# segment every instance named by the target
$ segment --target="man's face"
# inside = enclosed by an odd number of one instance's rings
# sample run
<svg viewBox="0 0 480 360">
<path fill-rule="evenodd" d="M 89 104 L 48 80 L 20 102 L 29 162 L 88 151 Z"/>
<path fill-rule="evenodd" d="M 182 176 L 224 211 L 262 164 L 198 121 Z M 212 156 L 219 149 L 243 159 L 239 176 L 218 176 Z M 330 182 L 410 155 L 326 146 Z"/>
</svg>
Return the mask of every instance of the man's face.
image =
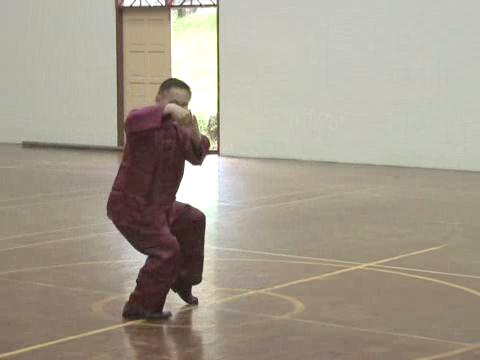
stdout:
<svg viewBox="0 0 480 360">
<path fill-rule="evenodd" d="M 174 87 L 158 94 L 156 98 L 156 103 L 161 106 L 165 106 L 166 104 L 173 103 L 187 109 L 189 104 L 190 99 L 190 95 L 187 90 L 180 88 Z"/>
</svg>

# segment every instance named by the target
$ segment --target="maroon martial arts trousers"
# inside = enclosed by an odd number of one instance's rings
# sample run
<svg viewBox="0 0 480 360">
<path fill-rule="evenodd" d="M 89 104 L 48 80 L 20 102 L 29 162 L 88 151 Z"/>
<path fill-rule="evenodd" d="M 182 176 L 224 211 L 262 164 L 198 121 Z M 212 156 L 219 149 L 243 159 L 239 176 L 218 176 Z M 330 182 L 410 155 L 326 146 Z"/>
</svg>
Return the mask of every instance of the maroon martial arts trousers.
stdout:
<svg viewBox="0 0 480 360">
<path fill-rule="evenodd" d="M 115 224 L 120 232 L 136 250 L 148 256 L 138 275 L 136 287 L 130 296 L 129 304 L 143 309 L 147 311 L 162 311 L 166 297 L 170 289 L 180 289 L 199 284 L 202 279 L 204 252 L 204 242 L 206 222 L 205 215 L 199 210 L 186 204 L 175 202 L 171 208 L 165 215 L 165 225 L 160 229 L 149 231 L 142 229 Z"/>
</svg>

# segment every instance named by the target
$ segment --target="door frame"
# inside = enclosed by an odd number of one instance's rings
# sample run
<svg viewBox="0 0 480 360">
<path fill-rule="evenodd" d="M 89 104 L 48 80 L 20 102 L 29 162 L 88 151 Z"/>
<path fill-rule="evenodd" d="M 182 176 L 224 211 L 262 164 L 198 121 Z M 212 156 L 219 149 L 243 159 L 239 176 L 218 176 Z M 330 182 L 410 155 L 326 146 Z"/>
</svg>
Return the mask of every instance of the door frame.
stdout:
<svg viewBox="0 0 480 360">
<path fill-rule="evenodd" d="M 124 104 L 124 47 L 123 24 L 123 18 L 122 14 L 123 8 L 119 4 L 119 0 L 113 0 L 115 5 L 116 38 L 116 64 L 117 86 L 117 146 L 124 147 L 124 121 L 125 117 Z M 217 0 L 217 5 L 206 5 L 201 7 L 215 7 L 217 10 L 217 112 L 217 150 L 213 151 L 211 149 L 210 153 L 220 155 L 220 130 L 221 124 L 220 117 L 220 38 L 219 34 L 220 22 L 220 4 L 221 0 Z M 181 6 L 184 7 L 194 7 L 192 6 Z"/>
</svg>

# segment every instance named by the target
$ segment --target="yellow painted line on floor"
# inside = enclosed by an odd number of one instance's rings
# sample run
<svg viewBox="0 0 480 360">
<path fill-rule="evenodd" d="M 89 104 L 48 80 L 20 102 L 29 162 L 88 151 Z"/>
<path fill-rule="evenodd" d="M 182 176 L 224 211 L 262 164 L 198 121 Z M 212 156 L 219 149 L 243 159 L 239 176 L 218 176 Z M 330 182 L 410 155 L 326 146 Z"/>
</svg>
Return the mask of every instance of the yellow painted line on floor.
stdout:
<svg viewBox="0 0 480 360">
<path fill-rule="evenodd" d="M 446 276 L 451 277 L 464 278 L 480 280 L 480 275 L 475 275 L 458 273 L 446 272 L 430 270 L 417 268 L 400 267 L 392 266 L 378 266 L 378 268 L 382 269 L 386 269 L 397 270 L 414 272 L 421 273 L 436 275 Z"/>
<path fill-rule="evenodd" d="M 369 187 L 371 188 L 360 189 L 349 191 L 341 191 L 336 193 L 322 194 L 314 196 L 301 199 L 298 199 L 276 203 L 265 204 L 250 206 L 252 207 L 243 208 L 233 211 L 231 215 L 243 214 L 243 213 L 251 211 L 262 210 L 267 208 L 289 206 L 314 201 L 320 200 L 324 200 L 341 197 L 348 195 L 361 195 L 370 193 L 372 191 L 377 191 L 383 188 L 381 187 Z"/>
<path fill-rule="evenodd" d="M 39 242 L 23 245 L 6 248 L 0 249 L 0 253 L 17 250 L 22 249 L 35 247 L 52 244 L 73 241 L 82 240 L 86 240 L 109 234 L 118 233 L 114 230 L 110 230 L 112 231 L 107 231 L 101 232 L 85 235 L 80 235 L 64 238 Z"/>
<path fill-rule="evenodd" d="M 401 255 L 380 260 L 339 270 L 332 272 L 289 282 L 266 288 L 249 291 L 242 294 L 227 297 L 213 302 L 219 304 L 227 302 L 257 294 L 266 293 L 291 286 L 319 280 L 346 273 L 364 269 L 373 266 L 378 265 L 412 256 L 419 255 L 438 250 L 447 246 L 443 245 Z M 144 320 L 138 320 L 121 324 L 115 325 L 92 331 L 39 344 L 3 354 L 0 354 L 0 359 L 14 356 L 33 351 L 56 345 L 107 332 L 145 322 Z"/>
<path fill-rule="evenodd" d="M 476 344 L 468 346 L 459 349 L 439 354 L 436 355 L 419 358 L 416 360 L 439 360 L 448 359 L 454 356 L 463 354 L 477 350 L 480 350 L 480 344 Z"/>
<path fill-rule="evenodd" d="M 91 193 L 93 192 L 98 193 L 105 188 L 102 187 L 96 187 L 92 188 L 87 188 L 68 191 L 58 192 L 36 193 L 35 194 L 15 197 L 7 198 L 0 198 L 0 203 L 7 202 L 21 201 L 24 200 L 39 199 L 47 197 L 57 197 L 64 196 L 73 195 L 81 193 Z"/>
<path fill-rule="evenodd" d="M 62 268 L 74 267 L 79 266 L 102 265 L 109 265 L 129 263 L 134 263 L 143 264 L 142 260 L 106 260 L 104 261 L 93 261 L 73 263 L 61 264 L 53 265 L 41 266 L 11 270 L 0 272 L 0 276 L 1 276 L 26 272 L 32 272 L 46 270 L 50 270 Z"/>
<path fill-rule="evenodd" d="M 215 258 L 214 262 L 244 262 L 263 263 L 261 264 L 270 263 L 288 264 L 299 265 L 309 265 L 318 266 L 333 267 L 348 268 L 349 266 L 344 264 L 332 263 L 317 261 L 303 261 L 297 260 L 279 259 L 257 258 Z"/>
<path fill-rule="evenodd" d="M 324 261 L 344 264 L 351 265 L 358 265 L 362 263 L 332 259 L 322 258 L 303 256 L 288 254 L 277 253 L 262 251 L 250 250 L 234 248 L 226 247 L 222 247 L 206 245 L 205 248 L 215 250 L 235 252 L 243 253 L 247 254 L 266 255 L 278 257 L 285 257 L 295 259 L 303 260 Z"/>
<path fill-rule="evenodd" d="M 302 279 L 289 282 L 266 288 L 262 289 L 254 290 L 241 294 L 231 296 L 222 300 L 216 303 L 221 303 L 231 301 L 240 298 L 242 298 L 260 293 L 273 291 L 281 289 L 295 285 L 299 285 L 308 282 L 321 280 L 346 273 L 365 269 L 374 266 L 401 259 L 434 251 L 439 250 L 447 246 L 443 245 L 401 255 L 368 263 L 358 265 L 335 271 L 326 273 L 320 275 L 309 277 Z"/>
<path fill-rule="evenodd" d="M 427 341 L 460 346 L 471 346 L 472 344 L 424 336 L 406 333 L 388 331 L 372 328 L 363 328 L 334 323 L 315 320 L 311 320 L 296 318 L 282 318 L 278 316 L 245 311 L 243 311 L 226 308 L 220 310 L 227 312 L 249 315 L 253 315 L 274 320 L 280 320 L 290 322 L 296 322 L 300 323 L 320 326 L 352 331 L 362 332 L 380 335 L 398 337 L 402 337 L 417 340 Z"/>
<path fill-rule="evenodd" d="M 30 352 L 52 346 L 68 342 L 103 333 L 122 328 L 138 324 L 143 320 L 138 320 L 116 325 L 115 325 L 92 331 L 87 332 L 72 336 L 63 338 L 56 340 L 35 345 L 10 352 L 6 353 L 0 354 L 0 359 L 14 356 Z"/>
<path fill-rule="evenodd" d="M 411 274 L 403 272 L 391 270 L 376 268 L 370 268 L 369 271 L 373 271 L 393 274 L 396 275 L 422 280 L 434 283 L 441 285 L 459 290 L 473 295 L 480 298 L 480 291 L 475 290 L 471 288 L 463 286 L 453 283 L 446 281 L 428 277 L 419 275 Z"/>
<path fill-rule="evenodd" d="M 265 255 L 277 257 L 282 257 L 317 262 L 321 265 L 331 266 L 335 266 L 334 263 L 342 264 L 346 265 L 362 265 L 362 262 L 354 261 L 348 261 L 335 259 L 312 257 L 270 252 L 250 250 L 235 248 L 212 246 L 207 245 L 206 248 L 217 250 L 243 253 L 248 254 Z M 459 273 L 445 272 L 425 269 L 405 267 L 376 265 L 375 268 L 388 269 L 414 272 L 445 276 L 475 279 L 480 279 L 480 275 L 475 275 Z M 305 264 L 309 264 L 307 261 Z"/>
<path fill-rule="evenodd" d="M 97 226 L 113 224 L 110 222 L 103 222 L 101 223 L 97 223 L 82 225 L 74 226 L 70 227 L 60 228 L 52 230 L 40 232 L 35 232 L 19 234 L 0 238 L 0 241 L 5 241 L 12 240 L 20 238 L 36 236 L 47 235 L 55 233 L 63 232 L 80 229 L 93 227 Z"/>
<path fill-rule="evenodd" d="M 380 266 L 371 266 L 363 270 L 393 274 L 395 275 L 412 278 L 429 282 L 460 290 L 478 297 L 480 297 L 480 291 L 464 286 L 459 285 L 451 282 L 429 277 L 396 270 L 392 269 L 397 269 L 396 267 Z M 347 266 L 339 264 L 333 264 L 318 262 L 294 261 L 270 259 L 255 259 L 233 258 L 219 258 L 215 260 L 218 261 L 248 262 L 254 262 L 269 263 L 267 262 L 277 263 L 300 264 L 325 266 L 348 268 Z M 402 269 L 413 272 L 413 269 L 401 268 Z M 437 272 L 433 272 L 433 274 L 437 274 Z M 442 273 L 440 274 L 444 275 L 446 274 Z"/>
<path fill-rule="evenodd" d="M 4 205 L 0 206 L 0 211 L 16 209 L 31 207 L 47 204 L 52 204 L 56 202 L 60 202 L 85 200 L 90 199 L 108 196 L 104 193 L 96 193 L 98 194 L 80 195 L 74 197 L 76 198 L 60 198 L 48 200 L 34 202 L 22 204 L 12 205 Z"/>
<path fill-rule="evenodd" d="M 76 287 L 71 287 L 58 285 L 54 284 L 35 281 L 20 280 L 11 278 L 6 278 L 0 277 L 0 281 L 12 283 L 22 285 L 31 285 L 41 287 L 51 288 L 61 290 L 71 291 L 78 292 L 83 292 L 112 295 L 113 294 L 118 294 L 110 291 L 106 291 Z"/>
</svg>

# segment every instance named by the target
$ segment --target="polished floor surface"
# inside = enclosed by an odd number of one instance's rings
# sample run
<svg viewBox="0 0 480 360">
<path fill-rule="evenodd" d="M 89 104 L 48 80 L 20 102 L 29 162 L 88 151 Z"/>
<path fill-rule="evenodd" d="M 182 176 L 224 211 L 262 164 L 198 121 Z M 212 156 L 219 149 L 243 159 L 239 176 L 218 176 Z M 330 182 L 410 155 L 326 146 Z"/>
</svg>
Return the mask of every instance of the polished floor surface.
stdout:
<svg viewBox="0 0 480 360">
<path fill-rule="evenodd" d="M 166 323 L 123 322 L 119 314 L 144 258 L 125 242 L 105 217 L 105 202 L 118 165 L 119 153 L 29 149 L 0 144 L 0 359 L 187 359 L 204 360 L 359 359 L 366 360 L 429 359 L 480 359 L 480 173 L 472 173 L 283 161 L 237 159 L 209 156 L 202 168 L 189 167 L 178 198 L 204 210 L 208 220 L 204 282 L 194 290 L 202 302 L 198 308 L 185 307 L 174 293 L 168 296 L 167 306 L 175 315 Z"/>
</svg>

